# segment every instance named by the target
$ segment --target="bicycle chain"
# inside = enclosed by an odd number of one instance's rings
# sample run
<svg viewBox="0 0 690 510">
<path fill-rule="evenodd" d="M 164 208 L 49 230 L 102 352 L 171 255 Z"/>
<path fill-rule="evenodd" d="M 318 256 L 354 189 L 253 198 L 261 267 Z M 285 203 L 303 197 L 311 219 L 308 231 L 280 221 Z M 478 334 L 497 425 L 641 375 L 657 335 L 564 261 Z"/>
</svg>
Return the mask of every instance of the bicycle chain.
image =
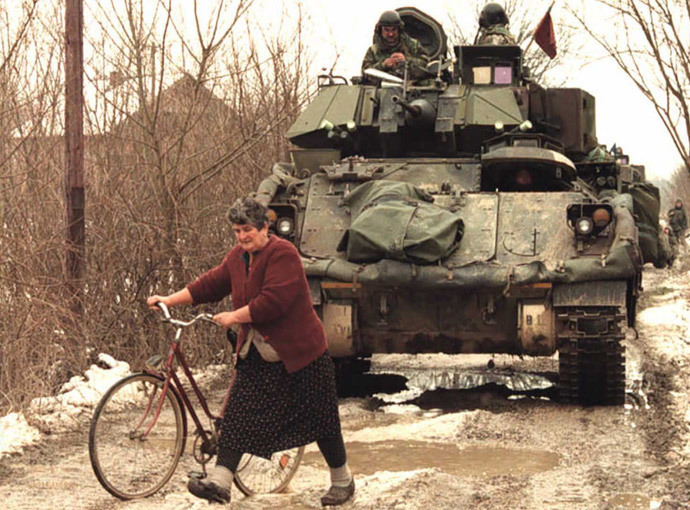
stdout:
<svg viewBox="0 0 690 510">
<path fill-rule="evenodd" d="M 195 461 L 201 465 L 204 478 L 206 475 L 206 464 L 211 461 L 217 452 L 217 435 L 209 430 L 205 430 L 209 438 L 209 443 L 204 443 L 201 434 L 197 431 L 192 450 Z"/>
<path fill-rule="evenodd" d="M 618 307 L 589 307 L 585 308 L 563 308 L 557 310 L 556 318 L 558 326 L 559 366 L 559 389 L 562 400 L 569 403 L 591 405 L 622 405 L 625 401 L 625 346 L 621 343 L 625 336 L 620 325 L 627 319 Z"/>
</svg>

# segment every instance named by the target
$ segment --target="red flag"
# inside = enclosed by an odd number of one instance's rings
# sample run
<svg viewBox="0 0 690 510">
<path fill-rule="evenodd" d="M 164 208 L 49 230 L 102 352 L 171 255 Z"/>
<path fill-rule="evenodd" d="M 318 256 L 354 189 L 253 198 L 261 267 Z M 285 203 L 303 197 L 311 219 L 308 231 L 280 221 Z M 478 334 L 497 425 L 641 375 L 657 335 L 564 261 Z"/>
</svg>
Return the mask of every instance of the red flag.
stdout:
<svg viewBox="0 0 690 510">
<path fill-rule="evenodd" d="M 536 28 L 534 32 L 533 38 L 546 54 L 552 59 L 556 56 L 557 53 L 556 42 L 552 20 L 549 9 Z"/>
</svg>

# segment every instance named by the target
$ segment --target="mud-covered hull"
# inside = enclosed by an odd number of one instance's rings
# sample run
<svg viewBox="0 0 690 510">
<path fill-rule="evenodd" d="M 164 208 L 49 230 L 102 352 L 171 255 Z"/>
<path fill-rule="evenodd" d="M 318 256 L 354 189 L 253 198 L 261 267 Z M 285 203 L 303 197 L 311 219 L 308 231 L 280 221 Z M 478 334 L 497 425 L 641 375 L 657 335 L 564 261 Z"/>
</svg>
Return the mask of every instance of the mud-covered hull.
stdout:
<svg viewBox="0 0 690 510">
<path fill-rule="evenodd" d="M 514 192 L 480 191 L 480 167 L 476 159 L 413 159 L 409 160 L 372 160 L 336 165 L 306 180 L 296 221 L 295 243 L 303 257 L 303 266 L 311 284 L 314 303 L 322 313 L 332 351 L 335 357 L 395 352 L 500 353 L 551 355 L 558 349 L 557 307 L 578 304 L 598 307 L 611 301 L 598 290 L 618 282 L 616 304 L 624 310 L 634 293 L 641 264 L 636 229 L 628 194 L 615 194 L 606 200 L 613 214 L 609 226 L 585 242 L 579 239 L 568 219 L 568 209 L 599 200 L 588 191 Z M 434 264 L 419 264 L 387 258 L 363 262 L 350 262 L 341 242 L 352 221 L 352 212 L 342 199 L 372 177 L 384 181 L 409 183 L 431 194 L 439 206 L 453 210 L 463 221 L 464 231 L 460 242 L 451 254 Z M 567 295 L 570 288 L 580 288 L 580 302 L 554 302 L 554 295 Z"/>
</svg>

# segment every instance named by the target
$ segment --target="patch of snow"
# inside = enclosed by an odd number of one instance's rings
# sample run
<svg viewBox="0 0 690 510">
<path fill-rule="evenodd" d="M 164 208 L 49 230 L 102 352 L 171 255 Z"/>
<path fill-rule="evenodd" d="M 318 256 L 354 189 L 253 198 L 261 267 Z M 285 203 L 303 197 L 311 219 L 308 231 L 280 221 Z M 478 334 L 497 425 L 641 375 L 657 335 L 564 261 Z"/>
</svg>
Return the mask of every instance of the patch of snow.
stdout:
<svg viewBox="0 0 690 510">
<path fill-rule="evenodd" d="M 102 353 L 98 355 L 98 362 L 90 367 L 83 376 L 75 376 L 62 386 L 57 396 L 35 398 L 30 404 L 29 411 L 34 419 L 44 428 L 52 432 L 68 430 L 74 427 L 75 423 L 86 411 L 94 408 L 98 403 L 105 392 L 116 382 L 131 373 L 129 364 L 125 362 L 116 360 L 110 355 Z"/>
<path fill-rule="evenodd" d="M 529 371 L 541 370 L 536 367 L 551 363 L 555 368 L 556 358 L 530 358 L 522 359 L 509 355 L 466 354 L 460 355 L 436 354 L 390 354 L 390 355 L 373 355 L 370 372 L 376 374 L 397 374 L 407 378 L 408 391 L 386 396 L 375 395 L 386 402 L 401 402 L 417 397 L 425 391 L 432 391 L 439 388 L 450 389 L 469 389 L 493 383 L 505 386 L 514 391 L 523 391 L 550 388 L 554 383 L 540 375 Z M 491 365 L 493 369 L 486 371 L 487 365 Z"/>
<path fill-rule="evenodd" d="M 389 471 L 380 471 L 372 475 L 365 478 L 361 483 L 362 487 L 358 489 L 358 499 L 366 493 L 366 488 L 373 488 L 380 493 L 383 492 L 390 492 L 407 483 L 410 479 L 418 477 L 421 474 L 429 472 L 430 473 L 437 471 L 434 467 L 409 471 L 397 471 L 393 472 Z"/>
<path fill-rule="evenodd" d="M 391 414 L 401 414 L 399 415 L 408 414 L 421 414 L 421 410 L 418 406 L 410 404 L 396 404 L 382 407 L 381 409 L 384 413 Z"/>
<path fill-rule="evenodd" d="M 383 393 L 374 394 L 373 396 L 381 400 L 386 403 L 400 403 L 409 401 L 414 399 L 418 397 L 424 393 L 424 389 L 417 387 L 413 387 L 413 388 L 401 391 L 393 394 Z"/>
<path fill-rule="evenodd" d="M 0 418 L 0 458 L 7 455 L 21 452 L 23 447 L 35 443 L 40 437 L 40 432 L 34 427 L 28 424 L 23 414 L 14 412 Z"/>
<path fill-rule="evenodd" d="M 339 412 L 341 419 L 344 417 L 358 416 L 369 412 L 366 407 L 366 402 L 364 399 L 356 398 L 347 398 L 339 401 Z"/>
<path fill-rule="evenodd" d="M 98 357 L 98 362 L 90 367 L 83 376 L 75 376 L 62 386 L 57 396 L 35 398 L 30 403 L 27 413 L 40 428 L 29 425 L 24 414 L 12 413 L 0 418 L 0 457 L 7 454 L 20 452 L 22 448 L 40 440 L 40 429 L 51 432 L 70 430 L 84 417 L 91 417 L 86 411 L 95 407 L 105 392 L 117 381 L 130 374 L 130 366 L 125 362 L 115 360 L 112 356 L 101 353 Z"/>
<path fill-rule="evenodd" d="M 654 342 L 656 348 L 670 359 L 685 359 L 688 355 L 688 346 L 685 339 L 690 337 L 690 322 L 689 303 L 684 299 L 675 299 L 671 301 L 665 301 L 656 306 L 650 306 L 639 313 L 638 318 L 642 326 L 641 331 L 648 339 L 659 339 Z"/>
<path fill-rule="evenodd" d="M 421 508 L 432 508 L 436 510 L 444 510 L 470 507 L 467 485 L 461 478 L 448 474 L 436 468 L 428 468 L 411 471 L 401 472 L 380 471 L 370 476 L 359 478 L 354 500 L 357 507 L 367 509 L 415 510 Z"/>
<path fill-rule="evenodd" d="M 400 440 L 405 440 L 411 437 L 421 441 L 446 441 L 455 439 L 467 419 L 477 414 L 480 411 L 465 411 L 467 412 L 451 413 L 412 423 L 400 423 L 385 427 L 385 437 L 387 441 Z M 381 441 L 383 430 L 379 427 L 361 429 L 347 434 L 346 441 L 371 442 Z"/>
<path fill-rule="evenodd" d="M 637 318 L 648 326 L 687 325 L 685 318 L 688 305 L 687 301 L 683 299 L 678 299 L 672 302 L 648 308 L 640 312 Z"/>
</svg>

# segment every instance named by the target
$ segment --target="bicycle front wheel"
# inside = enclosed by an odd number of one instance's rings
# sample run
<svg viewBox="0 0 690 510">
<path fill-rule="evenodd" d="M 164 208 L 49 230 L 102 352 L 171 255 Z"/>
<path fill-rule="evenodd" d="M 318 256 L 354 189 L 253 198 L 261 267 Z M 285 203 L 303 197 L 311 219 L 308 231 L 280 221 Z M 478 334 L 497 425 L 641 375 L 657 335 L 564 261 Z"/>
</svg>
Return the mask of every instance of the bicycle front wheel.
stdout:
<svg viewBox="0 0 690 510">
<path fill-rule="evenodd" d="M 305 447 L 301 446 L 292 449 L 274 453 L 270 460 L 247 454 L 243 455 L 237 469 L 234 479 L 235 484 L 241 492 L 248 496 L 257 494 L 276 493 L 284 490 L 296 473 L 303 456 Z"/>
<path fill-rule="evenodd" d="M 134 374 L 119 381 L 106 392 L 94 412 L 89 433 L 89 451 L 91 463 L 98 480 L 109 493 L 124 500 L 146 497 L 158 491 L 171 477 L 178 463 L 184 447 L 184 416 L 178 397 L 170 386 L 162 399 L 163 379 L 150 374 Z"/>
</svg>

